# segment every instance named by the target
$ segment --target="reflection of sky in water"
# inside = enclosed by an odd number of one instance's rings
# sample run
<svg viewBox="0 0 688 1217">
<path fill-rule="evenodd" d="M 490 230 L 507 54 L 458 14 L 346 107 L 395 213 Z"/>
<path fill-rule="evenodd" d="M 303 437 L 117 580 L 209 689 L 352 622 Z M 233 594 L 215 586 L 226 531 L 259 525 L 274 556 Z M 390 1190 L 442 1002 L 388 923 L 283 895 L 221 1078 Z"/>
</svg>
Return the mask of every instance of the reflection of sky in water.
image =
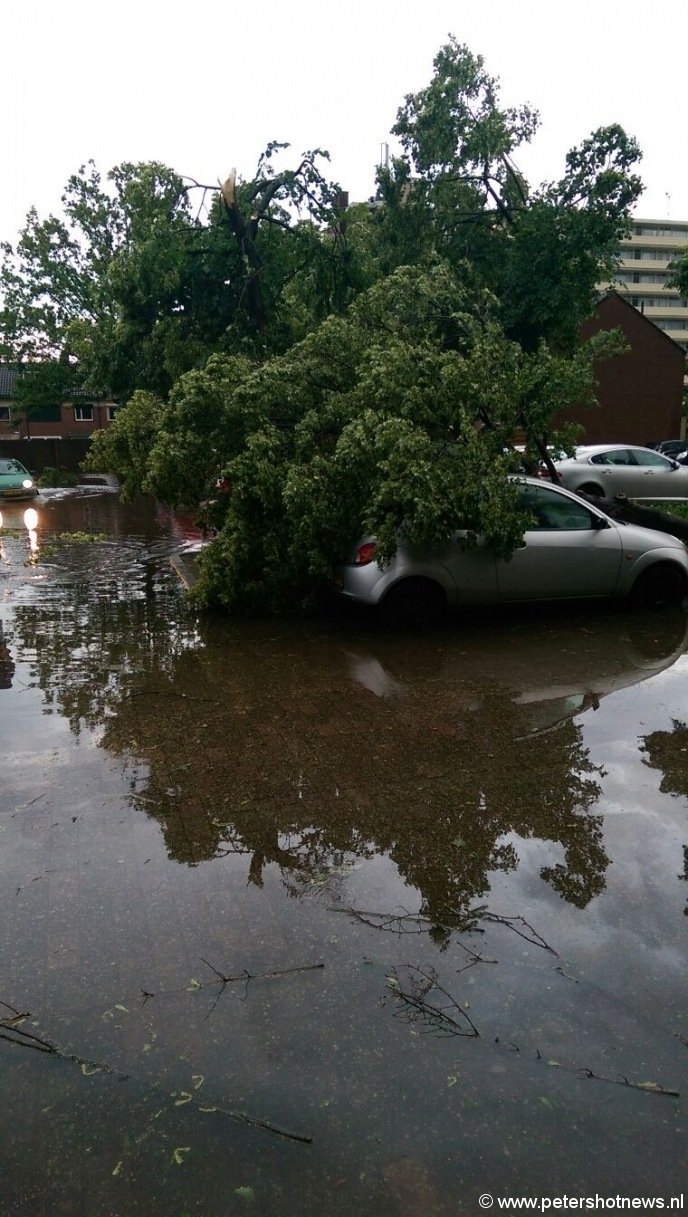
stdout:
<svg viewBox="0 0 688 1217">
<path fill-rule="evenodd" d="M 377 696 L 387 700 L 404 697 L 404 685 L 399 681 L 395 680 L 387 673 L 378 659 L 363 655 L 359 655 L 349 652 L 347 658 L 351 677 Z"/>
<path fill-rule="evenodd" d="M 677 677 L 688 675 L 688 654 L 683 653 L 676 661 L 674 667 L 674 675 Z"/>
</svg>

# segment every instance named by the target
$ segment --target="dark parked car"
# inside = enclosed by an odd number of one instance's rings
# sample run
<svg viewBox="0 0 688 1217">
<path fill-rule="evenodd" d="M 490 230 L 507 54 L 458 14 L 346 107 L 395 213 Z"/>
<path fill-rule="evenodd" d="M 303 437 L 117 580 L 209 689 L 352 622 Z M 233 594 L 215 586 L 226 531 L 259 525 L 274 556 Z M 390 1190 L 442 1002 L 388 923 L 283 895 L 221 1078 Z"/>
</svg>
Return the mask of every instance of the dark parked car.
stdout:
<svg viewBox="0 0 688 1217">
<path fill-rule="evenodd" d="M 676 458 L 681 454 L 685 453 L 688 449 L 688 440 L 684 439 L 682 440 L 674 440 L 664 441 L 654 446 L 656 451 L 666 456 Z"/>
</svg>

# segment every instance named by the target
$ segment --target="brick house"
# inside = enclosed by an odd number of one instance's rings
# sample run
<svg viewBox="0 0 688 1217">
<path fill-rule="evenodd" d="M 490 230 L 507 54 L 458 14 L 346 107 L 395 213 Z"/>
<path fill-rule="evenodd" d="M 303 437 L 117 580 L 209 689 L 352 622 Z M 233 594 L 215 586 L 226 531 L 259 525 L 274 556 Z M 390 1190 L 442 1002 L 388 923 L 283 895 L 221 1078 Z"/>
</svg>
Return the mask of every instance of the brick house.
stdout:
<svg viewBox="0 0 688 1217">
<path fill-rule="evenodd" d="M 76 386 L 72 389 L 67 400 L 32 412 L 30 417 L 17 412 L 14 401 L 14 386 L 23 373 L 21 366 L 0 365 L 0 440 L 67 439 L 88 439 L 95 430 L 108 427 L 115 417 L 118 405 L 114 401 L 91 394 Z"/>
<path fill-rule="evenodd" d="M 682 403 L 686 365 L 684 349 L 616 291 L 609 291 L 599 300 L 593 315 L 581 327 L 581 336 L 586 339 L 601 330 L 621 329 L 629 348 L 624 354 L 599 362 L 596 368 L 598 408 L 565 410 L 555 419 L 556 423 L 577 421 L 585 428 L 580 443 L 628 443 L 645 445 L 682 437 Z"/>
</svg>

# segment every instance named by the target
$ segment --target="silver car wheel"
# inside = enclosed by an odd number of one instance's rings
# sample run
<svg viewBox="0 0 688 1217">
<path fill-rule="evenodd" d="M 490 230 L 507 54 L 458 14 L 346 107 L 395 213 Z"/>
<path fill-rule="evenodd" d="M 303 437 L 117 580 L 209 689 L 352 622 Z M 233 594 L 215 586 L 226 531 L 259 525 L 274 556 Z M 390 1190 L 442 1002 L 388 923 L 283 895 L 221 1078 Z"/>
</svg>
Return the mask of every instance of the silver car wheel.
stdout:
<svg viewBox="0 0 688 1217">
<path fill-rule="evenodd" d="M 447 603 L 444 591 L 438 584 L 429 579 L 419 578 L 410 578 L 402 581 L 394 586 L 387 595 L 381 605 L 383 619 L 387 625 L 396 627 L 431 628 L 440 624 L 446 613 Z"/>
<path fill-rule="evenodd" d="M 641 573 L 633 587 L 631 594 L 633 602 L 645 608 L 655 608 L 660 609 L 681 603 L 687 592 L 686 581 L 681 571 L 668 563 L 657 563 Z"/>
</svg>

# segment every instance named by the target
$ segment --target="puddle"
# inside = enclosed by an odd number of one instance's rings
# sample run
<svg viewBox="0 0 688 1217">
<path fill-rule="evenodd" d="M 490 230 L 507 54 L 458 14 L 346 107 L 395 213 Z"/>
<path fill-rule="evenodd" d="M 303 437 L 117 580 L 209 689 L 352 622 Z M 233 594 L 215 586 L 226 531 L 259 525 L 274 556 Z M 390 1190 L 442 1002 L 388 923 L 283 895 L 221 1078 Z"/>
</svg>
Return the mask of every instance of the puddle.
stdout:
<svg viewBox="0 0 688 1217">
<path fill-rule="evenodd" d="M 617 607 L 482 616 L 425 638 L 385 636 L 360 619 L 339 614 L 313 623 L 236 622 L 194 615 L 171 562 L 193 539 L 188 521 L 92 489 L 39 499 L 36 549 L 8 510 L 0 537 L 0 769 L 0 1063 L 5 1101 L 0 1116 L 2 1217 L 264 1213 L 395 1215 L 476 1212 L 478 1196 L 662 1196 L 681 1195 L 686 1178 L 688 801 L 688 643 L 685 614 L 635 615 Z"/>
</svg>

